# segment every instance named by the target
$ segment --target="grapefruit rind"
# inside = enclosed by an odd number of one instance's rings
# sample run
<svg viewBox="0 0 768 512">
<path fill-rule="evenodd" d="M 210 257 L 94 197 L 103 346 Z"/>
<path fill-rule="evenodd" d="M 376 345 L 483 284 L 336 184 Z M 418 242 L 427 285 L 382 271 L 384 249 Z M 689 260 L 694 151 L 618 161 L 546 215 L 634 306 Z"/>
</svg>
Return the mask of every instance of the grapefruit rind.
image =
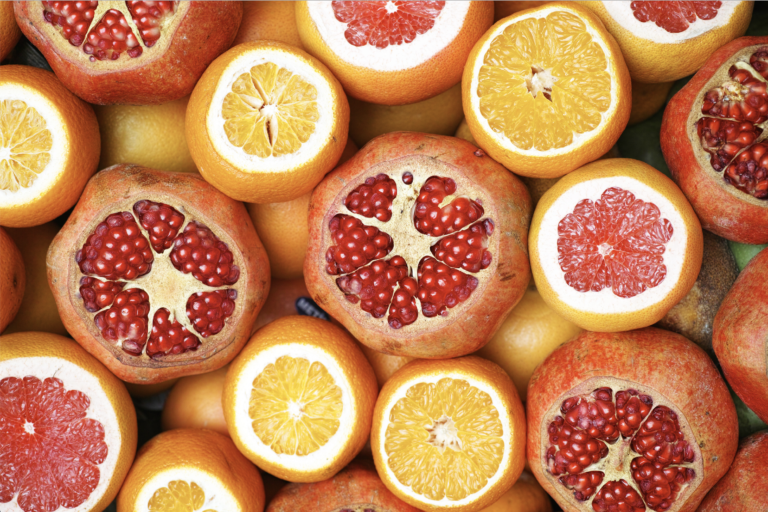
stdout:
<svg viewBox="0 0 768 512">
<path fill-rule="evenodd" d="M 192 509 L 191 504 L 189 510 L 196 512 L 211 509 L 216 512 L 235 511 L 241 510 L 241 505 L 235 497 L 219 478 L 200 468 L 188 466 L 179 466 L 156 473 L 146 481 L 136 495 L 134 512 L 173 512 L 169 509 L 164 510 L 149 507 L 150 500 L 159 489 L 167 488 L 172 481 L 183 481 L 190 485 L 194 482 L 201 488 L 205 496 L 204 506 Z"/>
<path fill-rule="evenodd" d="M 113 474 L 117 466 L 123 448 L 121 430 L 117 415 L 100 382 L 99 378 L 76 364 L 65 359 L 54 357 L 24 357 L 0 361 L 0 380 L 10 377 L 23 378 L 31 375 L 42 381 L 52 376 L 63 382 L 65 391 L 80 391 L 91 399 L 86 418 L 100 422 L 104 430 L 104 441 L 108 447 L 107 455 L 103 463 L 98 465 L 99 475 L 99 483 L 84 502 L 76 510 L 93 510 L 111 488 Z M 12 510 L 22 510 L 18 504 L 18 494 L 7 504 L 3 504 L 3 511 L 7 505 Z"/>
</svg>

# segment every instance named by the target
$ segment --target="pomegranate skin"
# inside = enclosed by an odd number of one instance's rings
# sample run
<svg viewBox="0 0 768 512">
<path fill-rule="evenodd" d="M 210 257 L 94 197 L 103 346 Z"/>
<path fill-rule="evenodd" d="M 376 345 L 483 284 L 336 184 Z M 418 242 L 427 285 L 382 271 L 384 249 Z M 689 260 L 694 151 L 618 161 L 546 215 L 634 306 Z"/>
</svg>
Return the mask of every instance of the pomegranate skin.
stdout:
<svg viewBox="0 0 768 512">
<path fill-rule="evenodd" d="M 697 512 L 763 512 L 768 510 L 768 479 L 762 470 L 768 457 L 768 431 L 762 431 L 754 434 L 742 440 L 731 468 L 721 480 L 713 487 L 700 506 Z"/>
<path fill-rule="evenodd" d="M 711 168 L 707 159 L 701 159 L 696 156 L 698 141 L 689 125 L 689 117 L 704 93 L 715 84 L 707 84 L 719 70 L 734 54 L 748 47 L 768 44 L 768 37 L 741 37 L 730 42 L 714 52 L 707 62 L 679 92 L 669 101 L 663 116 L 660 138 L 662 151 L 673 178 L 691 203 L 704 228 L 728 240 L 749 244 L 768 244 L 768 201 L 755 199 L 725 182 L 722 173 L 717 173 Z M 701 116 L 700 109 L 697 115 Z"/>
<path fill-rule="evenodd" d="M 64 326 L 76 341 L 124 381 L 141 384 L 151 384 L 185 376 L 213 371 L 230 362 L 249 339 L 254 322 L 266 299 L 270 286 L 270 274 L 268 258 L 243 204 L 228 197 L 211 186 L 197 175 L 161 171 L 130 164 L 118 164 L 96 173 L 86 185 L 80 200 L 62 229 L 54 239 L 47 254 L 47 276 Z M 238 292 L 233 313 L 219 333 L 204 339 L 197 351 L 156 359 L 132 356 L 104 339 L 94 321 L 94 315 L 85 310 L 79 290 L 81 273 L 74 256 L 98 224 L 113 212 L 131 210 L 129 206 L 142 199 L 182 204 L 184 215 L 207 226 L 228 246 L 240 268 L 240 275 L 234 287 Z M 132 287 L 129 280 L 126 289 Z"/>
<path fill-rule="evenodd" d="M 313 299 L 364 344 L 378 352 L 419 358 L 436 359 L 457 357 L 474 352 L 487 343 L 522 297 L 531 277 L 528 255 L 527 235 L 532 211 L 530 196 L 522 182 L 476 147 L 466 141 L 452 137 L 411 132 L 394 132 L 374 138 L 351 159 L 328 174 L 313 192 L 309 213 L 310 239 L 304 270 L 306 285 Z M 412 157 L 428 157 L 450 167 L 454 173 L 471 182 L 474 187 L 492 199 L 493 204 L 484 203 L 485 215 L 495 222 L 493 241 L 494 252 L 491 267 L 497 271 L 474 291 L 478 296 L 459 314 L 430 318 L 422 331 L 391 328 L 386 321 L 376 324 L 370 320 L 372 316 L 345 299 L 332 276 L 326 272 L 326 252 L 330 238 L 327 227 L 335 212 L 330 208 L 343 203 L 345 190 L 364 182 L 366 178 L 379 172 L 371 167 L 385 163 L 397 164 L 398 160 Z M 387 258 L 397 255 L 397 244 Z M 419 323 L 424 316 L 419 307 Z"/>
<path fill-rule="evenodd" d="M 40 30 L 47 23 L 43 17 L 43 8 L 41 2 L 14 1 L 14 10 L 17 22 L 23 33 L 42 53 L 57 76 L 65 86 L 82 99 L 93 104 L 157 104 L 169 102 L 190 94 L 196 83 L 209 64 L 219 55 L 230 47 L 237 33 L 243 14 L 242 1 L 204 1 L 182 2 L 177 5 L 189 4 L 183 13 L 180 6 L 177 16 L 183 16 L 171 33 L 162 33 L 160 41 L 164 38 L 173 38 L 163 52 L 146 51 L 136 59 L 121 54 L 120 60 L 126 65 L 117 69 L 100 69 L 77 47 L 83 58 L 73 59 L 59 48 L 75 48 L 60 34 Z"/>
<path fill-rule="evenodd" d="M 741 273 L 723 301 L 714 320 L 713 333 L 713 348 L 728 382 L 739 397 L 764 422 L 768 422 L 768 291 L 765 284 L 768 279 L 768 250 L 764 249 L 750 261 Z"/>
<path fill-rule="evenodd" d="M 712 361 L 701 348 L 680 335 L 657 328 L 650 328 L 618 333 L 585 332 L 557 349 L 536 369 L 529 383 L 527 404 L 528 432 L 527 455 L 532 471 L 539 482 L 566 512 L 585 512 L 592 509 L 586 505 L 577 507 L 565 500 L 551 479 L 547 477 L 547 468 L 542 448 L 542 424 L 548 411 L 562 396 L 585 381 L 597 377 L 613 378 L 637 383 L 652 389 L 674 405 L 687 420 L 700 451 L 704 474 L 695 490 L 689 494 L 684 503 L 673 502 L 673 512 L 691 512 L 695 510 L 709 490 L 727 471 L 736 453 L 738 442 L 738 418 L 726 385 Z"/>
</svg>

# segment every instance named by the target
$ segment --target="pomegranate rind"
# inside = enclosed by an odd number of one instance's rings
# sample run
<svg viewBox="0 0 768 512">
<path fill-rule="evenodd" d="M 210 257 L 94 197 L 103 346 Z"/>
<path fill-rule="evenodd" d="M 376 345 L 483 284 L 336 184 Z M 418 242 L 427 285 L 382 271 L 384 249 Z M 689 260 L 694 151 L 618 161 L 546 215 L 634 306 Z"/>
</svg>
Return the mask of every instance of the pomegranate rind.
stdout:
<svg viewBox="0 0 768 512">
<path fill-rule="evenodd" d="M 743 270 L 721 304 L 714 321 L 713 330 L 713 348 L 727 380 L 738 396 L 764 422 L 768 422 L 768 292 L 765 285 L 768 274 L 768 250 L 763 249 Z"/>
<path fill-rule="evenodd" d="M 157 104 L 169 102 L 190 94 L 196 83 L 209 64 L 221 53 L 230 47 L 238 31 L 243 12 L 242 2 L 221 1 L 217 2 L 179 2 L 168 30 L 163 32 L 157 44 L 135 59 L 123 54 L 117 61 L 103 61 L 96 66 L 79 47 L 74 47 L 59 33 L 56 27 L 45 21 L 41 2 L 14 2 L 14 8 L 17 22 L 23 33 L 42 53 L 62 83 L 79 97 L 92 104 Z"/>
<path fill-rule="evenodd" d="M 561 179 L 542 196 L 534 213 L 529 240 L 531 257 L 531 267 L 537 288 L 548 305 L 561 315 L 584 329 L 603 332 L 616 332 L 646 327 L 657 322 L 688 293 L 695 283 L 699 273 L 703 257 L 703 233 L 695 213 L 678 187 L 671 180 L 649 165 L 632 159 L 605 159 L 588 164 Z M 674 207 L 673 216 L 662 210 L 661 217 L 677 218 L 673 236 L 685 236 L 685 241 L 680 247 L 684 254 L 665 252 L 664 258 L 674 257 L 683 259 L 676 266 L 680 269 L 678 276 L 666 275 L 665 280 L 678 279 L 668 292 L 646 306 L 634 306 L 632 310 L 622 310 L 622 306 L 628 299 L 614 297 L 616 307 L 614 311 L 608 312 L 590 303 L 592 292 L 584 292 L 582 301 L 567 301 L 560 291 L 566 284 L 560 269 L 544 268 L 547 254 L 542 253 L 542 246 L 553 237 L 553 233 L 542 233 L 542 221 L 559 198 L 573 187 L 585 182 L 613 178 L 626 178 L 658 193 Z M 644 292 L 629 300 L 636 300 L 635 304 L 641 304 L 653 289 Z M 553 276 L 563 281 L 554 286 L 550 280 Z M 639 199 L 648 200 L 636 191 L 631 190 Z"/>
<path fill-rule="evenodd" d="M 700 140 L 696 132 L 695 122 L 702 117 L 701 108 L 704 95 L 711 89 L 718 86 L 727 79 L 731 61 L 735 59 L 748 61 L 754 51 L 768 43 L 768 37 L 743 37 L 732 41 L 715 52 L 707 62 L 681 90 L 669 102 L 663 116 L 660 139 L 662 151 L 673 178 L 683 191 L 699 217 L 704 228 L 728 240 L 748 244 L 768 244 L 768 201 L 757 199 L 739 190 L 724 180 L 723 174 L 712 170 L 709 154 L 702 150 Z"/>
<path fill-rule="evenodd" d="M 342 55 L 337 54 L 325 40 L 310 11 L 323 8 L 313 2 L 296 2 L 296 19 L 300 37 L 307 51 L 327 65 L 339 79 L 350 96 L 366 102 L 385 105 L 400 105 L 420 102 L 444 92 L 461 81 L 464 64 L 473 45 L 493 23 L 494 7 L 490 2 L 471 1 L 460 30 L 444 48 L 421 63 L 409 68 L 387 71 L 377 70 L 372 66 L 359 66 L 346 61 Z M 409 43 L 399 45 L 401 50 L 408 51 Z M 349 50 L 354 51 L 355 47 L 349 44 Z M 332 9 L 328 1 L 326 9 Z"/>
<path fill-rule="evenodd" d="M 25 332 L 5 335 L 0 337 L 0 367 L 7 363 L 23 359 L 30 359 L 30 373 L 41 380 L 56 375 L 42 375 L 35 372 L 35 358 L 51 359 L 51 354 L 55 353 L 57 358 L 72 364 L 93 376 L 98 382 L 101 388 L 111 398 L 118 431 L 109 435 L 121 439 L 120 448 L 116 458 L 117 462 L 111 475 L 100 473 L 100 479 L 109 477 L 109 482 L 100 499 L 91 507 L 83 510 L 87 512 L 104 510 L 116 497 L 132 464 L 136 450 L 138 434 L 135 408 L 124 384 L 96 359 L 90 355 L 76 343 L 65 337 L 49 333 Z M 23 378 L 23 374 L 15 376 Z M 114 445 L 107 448 L 113 449 Z"/>
<path fill-rule="evenodd" d="M 270 279 L 268 259 L 244 206 L 213 188 L 197 175 L 160 171 L 130 164 L 119 164 L 97 173 L 87 184 L 80 200 L 64 226 L 52 243 L 47 256 L 48 280 L 63 322 L 69 333 L 89 352 L 96 357 L 123 381 L 141 384 L 151 384 L 183 376 L 213 371 L 228 363 L 240 350 L 248 339 L 253 324 L 269 292 Z M 205 339 L 197 351 L 155 359 L 132 356 L 104 339 L 94 321 L 94 314 L 86 311 L 78 291 L 82 274 L 74 257 L 98 224 L 112 212 L 131 211 L 133 204 L 143 199 L 174 205 L 183 205 L 186 217 L 206 225 L 227 245 L 240 269 L 240 277 L 234 286 L 238 293 L 234 311 L 221 332 Z"/>
<path fill-rule="evenodd" d="M 742 440 L 732 466 L 726 474 L 712 489 L 707 495 L 699 508 L 697 512 L 736 512 L 768 510 L 768 480 L 760 469 L 768 457 L 768 430 L 754 434 Z"/>
<path fill-rule="evenodd" d="M 697 26 L 707 22 L 697 18 L 686 31 L 676 34 L 667 33 L 667 37 L 680 35 L 679 40 L 660 42 L 646 37 L 655 31 L 646 29 L 646 25 L 658 30 L 653 21 L 638 23 L 642 28 L 639 35 L 624 26 L 610 14 L 603 1 L 592 0 L 583 3 L 599 17 L 607 29 L 617 40 L 633 80 L 645 83 L 657 83 L 673 81 L 692 74 L 702 67 L 712 53 L 722 46 L 745 33 L 750 22 L 753 8 L 753 2 L 745 1 L 738 2 L 730 11 L 729 19 L 694 37 L 685 35 L 690 30 L 697 31 Z M 713 21 L 718 21 L 718 17 L 728 14 L 726 6 L 722 6 Z M 633 25 L 637 22 L 628 3 L 623 4 L 628 11 Z M 618 4 L 609 7 L 617 8 Z"/>
<path fill-rule="evenodd" d="M 310 239 L 304 270 L 308 290 L 318 305 L 338 320 L 361 342 L 377 351 L 395 355 L 433 359 L 457 357 L 473 352 L 485 344 L 499 328 L 509 312 L 520 300 L 530 280 L 527 237 L 531 208 L 530 196 L 526 188 L 515 176 L 467 142 L 453 137 L 406 132 L 395 132 L 374 138 L 351 159 L 328 175 L 313 192 L 309 214 Z M 460 194 L 472 189 L 488 200 L 483 201 L 484 217 L 494 220 L 494 234 L 488 240 L 488 249 L 494 256 L 478 286 L 464 303 L 452 309 L 448 317 L 425 318 L 421 312 L 416 322 L 398 329 L 390 328 L 386 318 L 376 319 L 346 299 L 338 287 L 334 276 L 327 274 L 325 257 L 327 249 L 332 243 L 328 226 L 330 219 L 339 212 L 346 196 L 368 177 L 379 173 L 373 166 L 392 166 L 393 171 L 417 158 L 437 160 L 442 167 L 434 172 L 455 180 Z M 402 249 L 396 245 L 391 255 Z M 415 226 L 411 226 L 413 234 L 418 234 Z"/>
<path fill-rule="evenodd" d="M 686 440 L 697 445 L 700 452 L 702 470 L 691 485 L 695 487 L 682 502 L 674 502 L 669 512 L 693 512 L 710 489 L 727 471 L 735 455 L 738 443 L 738 418 L 726 385 L 714 364 L 704 351 L 682 336 L 655 327 L 620 333 L 603 333 L 585 332 L 554 351 L 535 371 L 529 383 L 526 408 L 528 423 L 527 455 L 532 471 L 539 482 L 566 512 L 585 511 L 585 504 L 576 501 L 571 493 L 549 473 L 543 443 L 546 439 L 550 411 L 559 409 L 563 397 L 588 380 L 596 387 L 622 385 L 626 381 L 637 383 L 674 406 L 694 438 Z"/>
</svg>

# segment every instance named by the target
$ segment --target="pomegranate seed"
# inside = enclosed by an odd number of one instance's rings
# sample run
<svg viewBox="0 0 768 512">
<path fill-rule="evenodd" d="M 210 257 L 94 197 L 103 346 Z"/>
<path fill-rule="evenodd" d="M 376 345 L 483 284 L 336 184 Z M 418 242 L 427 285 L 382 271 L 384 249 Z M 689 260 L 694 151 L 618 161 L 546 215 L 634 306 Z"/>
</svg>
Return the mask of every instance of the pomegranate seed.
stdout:
<svg viewBox="0 0 768 512">
<path fill-rule="evenodd" d="M 438 207 L 446 197 L 456 192 L 456 183 L 450 178 L 433 177 L 428 179 L 421 189 L 416 202 L 414 223 L 417 230 L 421 233 L 437 237 L 452 233 L 461 229 L 481 218 L 484 212 L 483 208 L 476 202 L 464 197 L 458 197 L 442 208 Z"/>
<path fill-rule="evenodd" d="M 366 179 L 365 183 L 354 189 L 347 197 L 345 201 L 345 206 L 352 212 L 369 218 L 376 217 L 379 221 L 386 222 L 390 220 L 392 215 L 392 203 L 397 194 L 397 189 L 395 181 L 385 174 L 380 174 L 375 177 L 371 177 Z"/>
</svg>

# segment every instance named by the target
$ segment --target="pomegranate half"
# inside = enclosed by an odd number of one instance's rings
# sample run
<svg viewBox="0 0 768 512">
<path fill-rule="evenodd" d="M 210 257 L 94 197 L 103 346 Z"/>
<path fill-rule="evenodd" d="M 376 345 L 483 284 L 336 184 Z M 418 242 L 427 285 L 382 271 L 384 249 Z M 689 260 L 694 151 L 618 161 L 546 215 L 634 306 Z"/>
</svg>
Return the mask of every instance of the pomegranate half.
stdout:
<svg viewBox="0 0 768 512">
<path fill-rule="evenodd" d="M 243 14 L 242 2 L 226 1 L 207 2 L 151 1 L 16 1 L 14 7 L 17 22 L 25 36 L 41 51 L 57 76 L 66 87 L 87 102 L 97 104 L 160 104 L 189 95 L 205 69 L 217 56 L 230 47 L 237 33 Z"/>
<path fill-rule="evenodd" d="M 693 512 L 709 490 L 727 471 L 736 452 L 738 441 L 738 419 L 728 389 L 713 363 L 703 350 L 680 335 L 655 328 L 617 333 L 585 332 L 553 352 L 535 371 L 529 383 L 527 406 L 528 430 L 527 455 L 533 472 L 540 483 L 565 511 Z"/>
<path fill-rule="evenodd" d="M 325 177 L 312 194 L 309 216 L 310 241 L 304 269 L 307 287 L 314 300 L 347 328 L 359 341 L 379 352 L 421 358 L 452 358 L 474 352 L 488 341 L 524 293 L 530 279 L 527 240 L 532 205 L 526 188 L 517 178 L 470 143 L 451 137 L 398 131 L 375 138 L 347 162 Z"/>
<path fill-rule="evenodd" d="M 662 150 L 673 177 L 689 200 L 700 219 L 703 227 L 726 239 L 747 244 L 768 244 L 768 139 L 768 37 L 741 37 L 718 49 L 687 84 L 670 101 L 664 113 L 660 137 Z"/>
<path fill-rule="evenodd" d="M 65 328 L 87 350 L 124 381 L 148 385 L 186 375 L 212 371 L 228 363 L 244 345 L 269 291 L 270 276 L 268 259 L 244 205 L 224 195 L 196 175 L 160 171 L 122 163 L 99 172 L 88 183 L 78 204 L 52 243 L 47 256 L 48 278 Z"/>
</svg>

